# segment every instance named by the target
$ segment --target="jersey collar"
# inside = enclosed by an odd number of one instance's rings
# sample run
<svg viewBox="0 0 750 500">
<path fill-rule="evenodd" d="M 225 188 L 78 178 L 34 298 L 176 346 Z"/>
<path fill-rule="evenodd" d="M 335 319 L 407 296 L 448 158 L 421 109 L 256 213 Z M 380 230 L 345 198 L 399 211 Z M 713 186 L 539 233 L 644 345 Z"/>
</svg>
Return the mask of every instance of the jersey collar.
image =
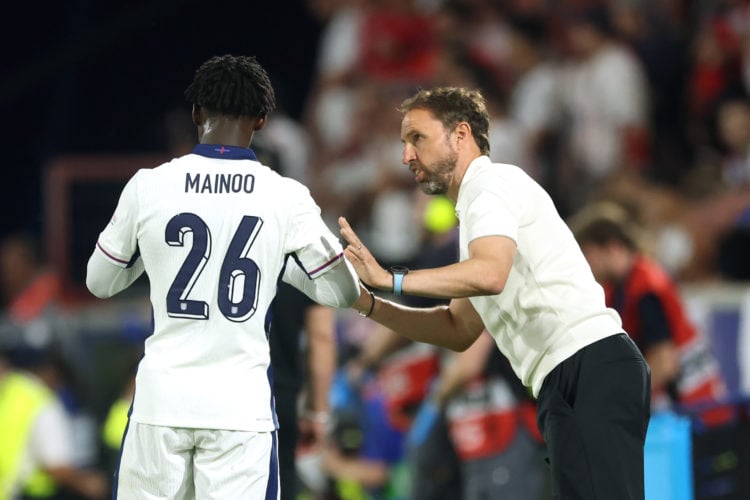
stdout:
<svg viewBox="0 0 750 500">
<path fill-rule="evenodd" d="M 470 200 L 464 199 L 469 195 L 464 195 L 466 190 L 462 189 L 468 182 L 471 179 L 476 175 L 479 170 L 476 166 L 492 164 L 491 159 L 486 155 L 481 155 L 471 161 L 465 172 L 460 184 L 455 209 L 457 217 L 460 219 L 461 212 L 464 210 L 465 206 Z"/>
<path fill-rule="evenodd" d="M 235 146 L 228 146 L 213 144 L 198 144 L 193 148 L 192 153 L 206 157 L 219 159 L 240 160 L 247 159 L 257 161 L 256 156 L 252 149 Z"/>
</svg>

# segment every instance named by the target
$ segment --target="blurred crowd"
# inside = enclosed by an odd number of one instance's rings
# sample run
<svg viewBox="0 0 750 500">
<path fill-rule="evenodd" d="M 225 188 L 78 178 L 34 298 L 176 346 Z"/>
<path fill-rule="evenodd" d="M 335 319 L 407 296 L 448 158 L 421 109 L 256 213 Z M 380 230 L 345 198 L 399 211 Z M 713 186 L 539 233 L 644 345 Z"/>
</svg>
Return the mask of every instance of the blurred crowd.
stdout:
<svg viewBox="0 0 750 500">
<path fill-rule="evenodd" d="M 417 249 L 397 216 L 409 202 L 403 191 L 411 186 L 408 171 L 400 164 L 397 104 L 416 87 L 451 84 L 482 89 L 492 116 L 490 140 L 493 160 L 519 165 L 537 179 L 553 196 L 562 215 L 567 218 L 593 199 L 615 199 L 631 206 L 653 234 L 653 250 L 680 280 L 731 278 L 744 271 L 730 261 L 742 239 L 723 242 L 743 225 L 742 214 L 748 203 L 750 132 L 750 5 L 742 0 L 704 2 L 616 0 L 502 0 L 309 0 L 309 7 L 325 24 L 318 51 L 317 75 L 300 125 L 307 139 L 298 156 L 308 158 L 298 175 L 308 183 L 328 216 L 347 215 L 356 227 L 369 229 L 369 244 L 385 260 L 404 260 Z"/>
<path fill-rule="evenodd" d="M 429 203 L 415 190 L 412 175 L 402 164 L 398 104 L 417 88 L 438 85 L 476 87 L 484 93 L 491 116 L 491 159 L 520 166 L 548 190 L 566 219 L 601 201 L 617 202 L 643 231 L 644 251 L 679 284 L 738 281 L 750 279 L 750 274 L 750 120 L 750 0 L 307 0 L 307 7 L 322 25 L 315 76 L 302 117 L 290 116 L 281 105 L 252 144 L 261 161 L 308 185 L 332 228 L 339 215 L 345 215 L 380 262 L 428 266 L 454 254 L 456 220 L 445 200 Z M 302 447 L 297 456 L 302 498 L 360 499 L 371 498 L 479 498 L 501 486 L 521 500 L 547 498 L 542 444 L 533 419 L 533 402 L 484 341 L 460 356 L 401 344 L 349 310 L 336 315 L 337 372 L 330 393 L 329 442 L 323 451 Z M 27 498 L 105 498 L 132 395 L 132 374 L 151 320 L 147 312 L 119 311 L 109 323 L 102 315 L 73 320 L 78 304 L 71 306 L 54 271 L 44 260 L 45 242 L 25 234 L 5 234 L 0 249 L 2 312 L 0 329 L 0 386 L 13 374 L 22 374 L 37 401 L 32 409 L 54 424 L 24 428 L 36 447 L 21 464 L 0 450 L 0 500 L 4 500 L 3 474 L 26 467 L 46 472 L 24 491 Z M 193 133 L 187 109 L 165 114 L 166 148 L 174 155 L 190 152 Z M 24 416 L 9 413 L 0 393 L 0 423 L 16 422 Z M 109 344 L 90 341 L 97 325 L 112 333 Z M 434 492 L 426 493 L 418 478 L 430 476 Z M 522 481 L 533 477 L 536 489 Z"/>
</svg>

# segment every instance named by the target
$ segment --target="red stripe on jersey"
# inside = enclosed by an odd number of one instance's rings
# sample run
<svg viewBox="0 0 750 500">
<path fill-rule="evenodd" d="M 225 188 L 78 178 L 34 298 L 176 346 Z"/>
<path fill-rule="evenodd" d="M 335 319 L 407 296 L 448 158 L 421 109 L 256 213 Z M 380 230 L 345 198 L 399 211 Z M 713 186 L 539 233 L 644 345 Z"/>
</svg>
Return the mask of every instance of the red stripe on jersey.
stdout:
<svg viewBox="0 0 750 500">
<path fill-rule="evenodd" d="M 97 247 L 109 258 L 119 263 L 125 264 L 129 264 L 129 260 L 123 260 L 113 256 L 104 249 L 99 242 L 96 243 Z"/>
<path fill-rule="evenodd" d="M 309 276 L 312 276 L 329 266 L 333 263 L 340 259 L 343 255 L 343 252 L 336 255 L 336 256 L 317 268 L 313 270 L 308 273 Z"/>
</svg>

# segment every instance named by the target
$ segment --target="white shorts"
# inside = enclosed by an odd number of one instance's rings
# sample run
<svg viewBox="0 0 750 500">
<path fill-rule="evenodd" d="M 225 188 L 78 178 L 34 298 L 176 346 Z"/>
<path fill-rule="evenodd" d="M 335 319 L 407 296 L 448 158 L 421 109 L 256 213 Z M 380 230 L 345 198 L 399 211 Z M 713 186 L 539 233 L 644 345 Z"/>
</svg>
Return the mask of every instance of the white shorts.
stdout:
<svg viewBox="0 0 750 500">
<path fill-rule="evenodd" d="M 118 500 L 199 499 L 244 500 L 248 499 L 279 500 L 277 440 L 276 432 L 255 432 L 175 428 L 130 422 L 123 444 L 120 461 L 115 477 L 113 498 Z"/>
</svg>

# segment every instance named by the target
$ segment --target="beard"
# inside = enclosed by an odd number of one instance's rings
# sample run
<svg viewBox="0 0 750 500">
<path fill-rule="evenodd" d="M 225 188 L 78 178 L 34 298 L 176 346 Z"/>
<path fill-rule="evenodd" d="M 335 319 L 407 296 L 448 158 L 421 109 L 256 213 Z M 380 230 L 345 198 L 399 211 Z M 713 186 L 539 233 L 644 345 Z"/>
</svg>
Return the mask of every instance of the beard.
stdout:
<svg viewBox="0 0 750 500">
<path fill-rule="evenodd" d="M 455 169 L 457 162 L 457 154 L 453 153 L 448 157 L 432 164 L 429 169 L 423 169 L 426 173 L 426 179 L 418 184 L 421 191 L 429 195 L 438 195 L 445 194 L 448 190 L 452 174 Z"/>
</svg>

